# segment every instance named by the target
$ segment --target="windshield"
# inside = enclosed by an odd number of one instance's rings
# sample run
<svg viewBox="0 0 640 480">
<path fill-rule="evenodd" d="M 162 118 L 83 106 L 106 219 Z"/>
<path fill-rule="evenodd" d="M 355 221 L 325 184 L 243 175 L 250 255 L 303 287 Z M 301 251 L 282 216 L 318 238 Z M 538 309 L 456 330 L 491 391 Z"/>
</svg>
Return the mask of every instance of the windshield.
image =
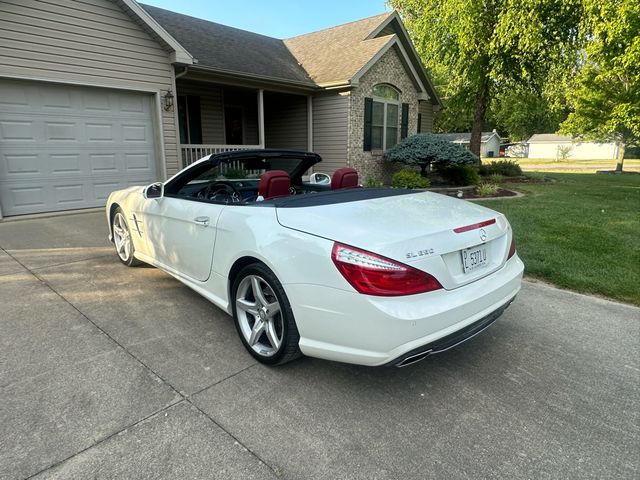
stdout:
<svg viewBox="0 0 640 480">
<path fill-rule="evenodd" d="M 259 179 L 264 172 L 271 170 L 285 170 L 290 176 L 295 172 L 297 167 L 301 164 L 302 158 L 270 158 L 268 159 L 246 159 L 238 160 L 222 163 L 202 173 L 196 180 L 221 180 L 244 179 Z"/>
</svg>

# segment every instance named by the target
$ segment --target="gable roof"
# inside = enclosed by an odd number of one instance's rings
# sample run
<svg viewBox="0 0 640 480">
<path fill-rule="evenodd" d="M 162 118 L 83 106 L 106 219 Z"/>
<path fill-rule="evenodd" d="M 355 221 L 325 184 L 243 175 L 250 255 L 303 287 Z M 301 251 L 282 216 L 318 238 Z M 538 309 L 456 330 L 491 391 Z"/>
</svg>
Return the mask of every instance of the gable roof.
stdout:
<svg viewBox="0 0 640 480">
<path fill-rule="evenodd" d="M 315 85 L 293 55 L 281 40 L 185 15 L 147 5 L 141 4 L 142 8 L 197 59 L 198 68 L 207 68 L 225 73 L 234 73 L 308 85 L 314 87 Z"/>
<path fill-rule="evenodd" d="M 423 94 L 421 100 L 429 99 L 432 104 L 442 106 L 441 102 L 397 12 L 394 11 L 283 40 L 313 80 L 320 86 L 326 87 L 345 85 L 356 85 L 360 77 L 391 47 L 395 47 L 405 68 L 418 88 Z"/>
<path fill-rule="evenodd" d="M 353 78 L 364 65 L 389 41 L 389 37 L 367 39 L 368 35 L 388 17 L 390 13 L 386 13 L 357 21 L 286 39 L 284 43 L 300 62 L 313 80 L 319 85 L 337 83 L 346 83 Z"/>
<path fill-rule="evenodd" d="M 308 88 L 321 88 L 340 86 L 348 87 L 357 85 L 359 79 L 390 47 L 395 47 L 405 68 L 417 87 L 419 100 L 428 100 L 436 106 L 443 106 L 397 12 L 390 12 L 284 40 L 273 38 L 143 4 L 138 4 L 133 0 L 116 0 L 127 5 L 136 6 L 140 12 L 133 11 L 141 21 L 165 33 L 171 48 L 176 44 L 191 58 L 194 68 L 213 71 L 222 74 L 245 76 L 264 80 L 288 83 Z"/>
<path fill-rule="evenodd" d="M 564 136 L 555 134 L 533 134 L 526 143 L 572 143 L 572 138 L 568 136 Z"/>
<path fill-rule="evenodd" d="M 469 132 L 462 133 L 446 133 L 432 134 L 442 139 L 455 143 L 470 143 L 471 133 Z M 499 134 L 493 131 L 491 132 L 481 132 L 481 142 L 483 143 L 489 140 L 493 135 L 497 136 L 500 140 Z"/>
</svg>

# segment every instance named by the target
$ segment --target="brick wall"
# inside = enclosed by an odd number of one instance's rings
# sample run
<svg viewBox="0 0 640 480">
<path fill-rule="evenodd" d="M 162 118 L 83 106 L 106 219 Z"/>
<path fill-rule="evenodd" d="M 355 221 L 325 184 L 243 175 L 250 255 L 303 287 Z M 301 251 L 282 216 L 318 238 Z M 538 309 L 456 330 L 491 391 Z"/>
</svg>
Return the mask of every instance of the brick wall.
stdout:
<svg viewBox="0 0 640 480">
<path fill-rule="evenodd" d="M 385 83 L 392 85 L 400 91 L 400 102 L 409 104 L 409 117 L 408 132 L 410 136 L 417 132 L 418 99 L 418 92 L 409 75 L 406 71 L 395 48 L 391 47 L 379 60 L 373 67 L 362 76 L 358 86 L 351 91 L 350 100 L 348 159 L 348 164 L 358 171 L 361 181 L 364 182 L 369 178 L 381 179 L 388 183 L 392 174 L 399 168 L 382 159 L 382 151 L 363 152 L 364 116 L 364 97 L 372 97 L 372 89 L 376 84 Z"/>
</svg>

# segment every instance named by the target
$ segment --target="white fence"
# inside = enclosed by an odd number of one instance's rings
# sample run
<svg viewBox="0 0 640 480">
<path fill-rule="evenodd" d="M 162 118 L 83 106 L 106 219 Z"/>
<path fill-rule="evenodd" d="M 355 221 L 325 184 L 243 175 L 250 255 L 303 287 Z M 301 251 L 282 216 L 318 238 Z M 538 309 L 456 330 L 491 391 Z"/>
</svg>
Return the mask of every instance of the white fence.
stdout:
<svg viewBox="0 0 640 480">
<path fill-rule="evenodd" d="M 260 145 L 221 145 L 199 144 L 182 144 L 181 148 L 183 167 L 187 166 L 208 155 L 213 154 L 235 151 L 246 150 L 263 149 L 264 147 Z"/>
</svg>

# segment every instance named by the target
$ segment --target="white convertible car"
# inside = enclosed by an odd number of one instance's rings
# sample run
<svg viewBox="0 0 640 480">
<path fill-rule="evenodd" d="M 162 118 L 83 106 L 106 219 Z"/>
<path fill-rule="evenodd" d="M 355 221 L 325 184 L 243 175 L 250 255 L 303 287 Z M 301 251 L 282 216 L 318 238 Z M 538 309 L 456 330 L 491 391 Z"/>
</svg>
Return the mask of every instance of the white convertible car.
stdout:
<svg viewBox="0 0 640 480">
<path fill-rule="evenodd" d="M 339 169 L 330 180 L 314 174 L 313 182 L 303 182 L 303 175 L 322 159 L 308 152 L 260 150 L 218 154 L 203 158 L 165 182 L 113 192 L 108 199 L 106 213 L 118 257 L 128 267 L 141 261 L 161 268 L 233 316 L 240 337 L 247 350 L 260 362 L 277 365 L 303 355 L 370 366 L 389 365 L 404 366 L 462 343 L 487 327 L 508 307 L 520 289 L 523 265 L 516 253 L 512 231 L 506 217 L 490 209 L 439 194 L 398 189 L 359 188 L 355 169 Z"/>
</svg>

